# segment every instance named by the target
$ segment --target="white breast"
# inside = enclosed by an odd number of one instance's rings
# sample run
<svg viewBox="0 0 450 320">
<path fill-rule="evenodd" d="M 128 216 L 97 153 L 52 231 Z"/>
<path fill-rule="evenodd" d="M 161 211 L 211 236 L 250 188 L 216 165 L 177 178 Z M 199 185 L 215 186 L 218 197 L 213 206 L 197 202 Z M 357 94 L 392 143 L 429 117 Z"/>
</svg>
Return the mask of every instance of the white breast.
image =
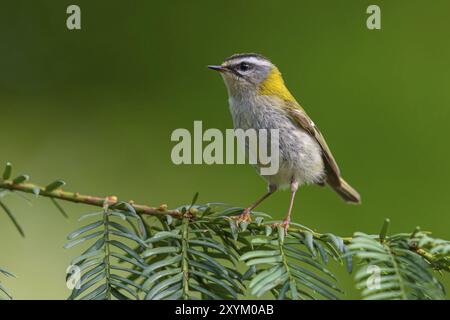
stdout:
<svg viewBox="0 0 450 320">
<path fill-rule="evenodd" d="M 244 130 L 251 128 L 258 130 L 261 129 L 279 129 L 280 163 L 280 168 L 277 174 L 270 176 L 263 176 L 268 182 L 281 188 L 289 186 L 293 177 L 300 184 L 322 182 L 324 177 L 324 167 L 321 148 L 315 139 L 293 122 L 283 111 L 278 108 L 273 106 L 280 102 L 268 96 L 260 96 L 253 99 L 242 99 L 230 98 L 229 102 L 235 128 L 240 128 Z"/>
</svg>

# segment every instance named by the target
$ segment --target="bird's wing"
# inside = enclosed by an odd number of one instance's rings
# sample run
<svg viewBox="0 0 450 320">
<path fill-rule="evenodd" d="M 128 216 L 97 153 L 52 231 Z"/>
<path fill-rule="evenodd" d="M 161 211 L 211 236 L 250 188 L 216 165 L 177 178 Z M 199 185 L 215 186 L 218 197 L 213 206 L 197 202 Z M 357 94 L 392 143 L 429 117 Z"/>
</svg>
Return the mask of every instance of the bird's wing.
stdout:
<svg viewBox="0 0 450 320">
<path fill-rule="evenodd" d="M 327 174 L 328 179 L 331 179 L 335 181 L 339 181 L 340 175 L 340 171 L 338 166 L 324 138 L 319 129 L 310 118 L 302 108 L 297 104 L 288 108 L 288 113 L 292 120 L 296 123 L 303 129 L 316 139 L 322 150 L 322 155 L 325 163 Z"/>
</svg>

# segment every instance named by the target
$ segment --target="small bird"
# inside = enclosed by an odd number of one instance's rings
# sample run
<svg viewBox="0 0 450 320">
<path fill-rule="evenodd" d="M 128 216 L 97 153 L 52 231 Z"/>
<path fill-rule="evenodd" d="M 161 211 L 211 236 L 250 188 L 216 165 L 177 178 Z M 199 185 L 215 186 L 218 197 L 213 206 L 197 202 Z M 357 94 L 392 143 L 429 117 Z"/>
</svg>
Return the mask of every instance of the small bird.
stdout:
<svg viewBox="0 0 450 320">
<path fill-rule="evenodd" d="M 336 162 L 320 131 L 286 87 L 279 69 L 268 59 L 260 54 L 250 53 L 234 54 L 225 60 L 221 65 L 211 65 L 207 68 L 220 72 L 227 88 L 229 99 L 229 105 L 235 129 L 279 130 L 279 169 L 276 174 L 262 176 L 268 183 L 268 192 L 247 208 L 238 217 L 239 221 L 251 221 L 251 211 L 278 189 L 290 188 L 291 194 L 288 212 L 281 225 L 288 230 L 296 192 L 299 186 L 309 184 L 328 185 L 348 203 L 360 204 L 360 195 L 342 177 Z"/>
</svg>

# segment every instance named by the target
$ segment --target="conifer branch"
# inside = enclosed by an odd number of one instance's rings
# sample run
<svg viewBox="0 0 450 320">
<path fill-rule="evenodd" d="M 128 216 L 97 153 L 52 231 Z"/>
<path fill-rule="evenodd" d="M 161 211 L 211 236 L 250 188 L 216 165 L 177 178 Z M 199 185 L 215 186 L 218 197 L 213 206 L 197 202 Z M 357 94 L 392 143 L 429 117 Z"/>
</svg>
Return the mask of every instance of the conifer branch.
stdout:
<svg viewBox="0 0 450 320">
<path fill-rule="evenodd" d="M 240 214 L 244 208 L 226 206 L 216 203 L 196 205 L 197 193 L 190 204 L 169 210 L 166 204 L 155 207 L 120 200 L 115 196 L 94 196 L 64 190 L 65 181 L 57 180 L 45 186 L 31 183 L 25 174 L 11 179 L 12 166 L 8 163 L 0 179 L 0 199 L 7 193 L 21 194 L 26 193 L 49 198 L 66 217 L 64 209 L 57 201 L 64 201 L 100 207 L 102 211 L 88 213 L 79 219 L 102 217 L 96 221 L 77 229 L 68 236 L 66 249 L 93 239 L 98 239 L 80 256 L 71 261 L 83 274 L 78 280 L 76 274 L 67 278 L 80 286 L 72 291 L 71 298 L 92 299 L 133 299 L 189 299 L 194 298 L 217 299 L 236 299 L 247 290 L 258 297 L 269 293 L 280 299 L 303 299 L 316 298 L 316 294 L 324 298 L 337 299 L 340 291 L 335 277 L 326 267 L 330 258 L 346 265 L 351 273 L 354 258 L 358 262 L 355 279 L 363 297 L 367 299 L 440 299 L 446 294 L 443 286 L 434 276 L 434 271 L 450 271 L 450 241 L 431 237 L 430 233 L 422 231 L 418 228 L 412 232 L 389 235 L 388 231 L 390 222 L 387 218 L 378 235 L 368 235 L 357 231 L 352 237 L 342 237 L 329 233 L 321 233 L 292 221 L 287 234 L 270 215 L 260 212 L 252 212 L 254 222 L 250 223 L 235 219 L 235 215 Z M 373 290 L 367 286 L 368 268 L 374 265 L 382 269 L 381 288 Z M 22 235 L 23 231 L 10 209 L 0 200 L 0 211 L 4 210 Z M 236 269 L 238 261 L 244 262 L 249 268 L 245 274 Z M 134 242 L 137 247 L 131 248 L 120 239 Z M 124 278 L 113 270 L 125 271 L 129 276 Z M 0 286 L 0 290 L 5 294 L 6 289 Z"/>
<path fill-rule="evenodd" d="M 125 201 L 119 201 L 116 196 L 108 196 L 104 197 L 82 194 L 78 192 L 65 191 L 61 187 L 65 185 L 65 182 L 58 180 L 49 184 L 48 186 L 44 186 L 28 182 L 29 176 L 23 175 L 14 179 L 0 180 L 0 190 L 8 190 L 14 192 L 21 192 L 49 198 L 55 200 L 60 200 L 104 208 L 103 207 L 106 202 L 111 206 L 124 211 L 131 211 L 133 208 L 136 213 L 140 215 L 161 216 L 165 216 L 169 215 L 176 218 L 182 218 L 187 214 L 191 219 L 195 214 L 195 210 L 191 210 L 187 213 L 183 213 L 177 209 L 169 209 L 165 203 L 157 207 L 153 207 L 141 204 L 135 204 L 133 200 Z M 310 233 L 315 240 L 322 240 L 328 236 L 328 234 L 323 234 L 312 230 L 306 227 L 293 223 L 289 226 L 289 231 L 297 232 L 303 234 Z M 412 246 L 410 249 L 420 255 L 432 264 L 436 260 L 435 255 L 423 249 Z M 339 238 L 346 244 L 351 243 L 353 237 L 348 236 Z M 443 270 L 450 271 L 446 266 Z"/>
</svg>

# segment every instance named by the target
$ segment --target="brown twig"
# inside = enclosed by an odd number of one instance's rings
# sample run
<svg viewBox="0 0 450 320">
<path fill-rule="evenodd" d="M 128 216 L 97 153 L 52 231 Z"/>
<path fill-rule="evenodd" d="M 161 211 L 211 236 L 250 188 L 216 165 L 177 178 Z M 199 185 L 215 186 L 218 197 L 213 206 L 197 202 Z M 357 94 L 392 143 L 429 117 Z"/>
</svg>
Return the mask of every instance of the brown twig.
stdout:
<svg viewBox="0 0 450 320">
<path fill-rule="evenodd" d="M 59 189 L 49 191 L 45 187 L 30 183 L 15 183 L 11 180 L 0 181 L 0 189 L 10 190 L 11 191 L 18 191 L 31 194 L 35 194 L 40 196 L 67 201 L 75 203 L 80 203 L 93 206 L 102 207 L 106 201 L 111 205 L 118 204 L 120 209 L 123 210 L 128 211 L 128 209 L 125 205 L 121 206 L 119 201 L 116 196 L 101 197 L 81 194 L 77 192 L 70 192 Z M 132 201 L 127 202 L 138 214 L 147 215 L 170 215 L 176 217 L 181 217 L 182 213 L 177 210 L 169 210 L 166 205 L 163 204 L 158 207 L 152 207 L 144 205 L 136 204 Z"/>
</svg>

